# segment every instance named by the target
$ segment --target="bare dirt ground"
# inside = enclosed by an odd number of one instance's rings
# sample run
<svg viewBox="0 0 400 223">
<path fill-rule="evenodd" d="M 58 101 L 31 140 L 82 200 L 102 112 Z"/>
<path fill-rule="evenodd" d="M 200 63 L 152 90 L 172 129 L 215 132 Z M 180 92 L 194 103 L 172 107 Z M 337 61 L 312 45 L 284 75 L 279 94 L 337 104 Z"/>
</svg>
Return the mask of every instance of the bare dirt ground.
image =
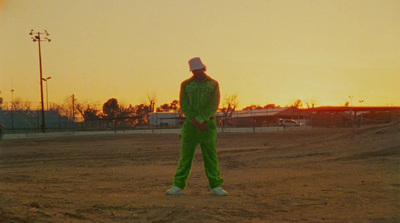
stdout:
<svg viewBox="0 0 400 223">
<path fill-rule="evenodd" d="M 0 140 L 0 222 L 400 222 L 400 123 L 386 125 L 349 129 L 315 129 L 304 131 L 291 131 L 271 133 L 223 133 L 218 136 L 218 153 L 224 186 L 230 195 L 223 197 L 216 197 L 209 194 L 207 180 L 204 173 L 201 151 L 197 151 L 185 196 L 165 196 L 165 191 L 170 187 L 179 157 L 180 141 L 178 135 L 123 135 L 70 137 L 41 139 Z"/>
</svg>

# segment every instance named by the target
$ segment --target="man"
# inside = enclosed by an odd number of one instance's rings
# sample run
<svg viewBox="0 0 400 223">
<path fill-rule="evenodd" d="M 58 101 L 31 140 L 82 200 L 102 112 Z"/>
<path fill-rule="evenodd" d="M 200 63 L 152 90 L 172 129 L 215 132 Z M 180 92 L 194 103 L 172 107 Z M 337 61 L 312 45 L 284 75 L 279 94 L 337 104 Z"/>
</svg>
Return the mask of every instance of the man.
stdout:
<svg viewBox="0 0 400 223">
<path fill-rule="evenodd" d="M 219 196 L 224 196 L 228 194 L 222 187 L 223 180 L 220 176 L 216 147 L 217 139 L 216 122 L 214 117 L 218 107 L 220 99 L 220 95 L 218 82 L 205 75 L 206 67 L 202 62 L 200 58 L 196 57 L 189 60 L 190 71 L 194 74 L 191 78 L 186 80 L 181 84 L 180 95 L 180 102 L 181 110 L 186 117 L 186 119 L 182 127 L 181 138 L 181 146 L 180 161 L 173 180 L 173 184 L 172 188 L 166 191 L 166 195 L 174 195 L 183 194 L 186 186 L 186 182 L 191 168 L 197 145 L 200 144 L 202 151 L 204 162 L 205 171 L 208 178 L 211 194 Z"/>
</svg>

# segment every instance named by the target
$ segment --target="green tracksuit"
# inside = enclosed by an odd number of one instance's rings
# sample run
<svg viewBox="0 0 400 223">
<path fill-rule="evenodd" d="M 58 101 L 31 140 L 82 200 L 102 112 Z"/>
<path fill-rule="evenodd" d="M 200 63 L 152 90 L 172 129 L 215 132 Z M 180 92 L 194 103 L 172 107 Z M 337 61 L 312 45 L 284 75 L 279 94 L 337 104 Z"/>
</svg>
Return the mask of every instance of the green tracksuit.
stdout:
<svg viewBox="0 0 400 223">
<path fill-rule="evenodd" d="M 211 189 L 221 186 L 224 180 L 220 176 L 216 147 L 217 139 L 216 122 L 213 118 L 217 110 L 220 99 L 219 87 L 218 82 L 207 76 L 201 83 L 192 77 L 181 84 L 180 97 L 180 101 L 181 111 L 186 115 L 186 120 L 183 125 L 182 129 L 180 161 L 174 177 L 173 184 L 183 190 L 186 186 L 186 181 L 190 172 L 197 145 L 200 143 L 203 155 L 205 171 L 209 181 L 209 185 Z M 200 123 L 207 123 L 207 127 L 205 131 L 201 131 L 194 126 L 191 121 L 194 117 Z"/>
</svg>

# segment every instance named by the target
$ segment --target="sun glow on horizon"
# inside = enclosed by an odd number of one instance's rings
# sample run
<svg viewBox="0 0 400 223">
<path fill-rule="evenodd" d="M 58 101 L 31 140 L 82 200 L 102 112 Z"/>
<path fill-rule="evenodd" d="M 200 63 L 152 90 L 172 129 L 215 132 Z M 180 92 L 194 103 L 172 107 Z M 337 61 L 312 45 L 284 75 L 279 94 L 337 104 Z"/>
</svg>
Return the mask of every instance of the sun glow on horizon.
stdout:
<svg viewBox="0 0 400 223">
<path fill-rule="evenodd" d="M 400 30 L 397 25 L 400 20 L 400 2 L 387 0 L 382 1 L 342 0 L 325 1 L 265 0 L 246 1 L 242 0 L 226 1 L 164 1 L 160 0 L 138 1 L 111 1 L 101 0 L 94 2 L 87 0 L 60 1 L 42 0 L 38 1 L 4 0 L 0 2 L 0 31 L 5 34 L 0 36 L 0 90 L 5 102 L 11 102 L 11 89 L 14 97 L 36 103 L 40 100 L 38 52 L 38 45 L 32 42 L 28 34 L 31 29 L 39 31 L 48 30 L 52 41 L 41 45 L 44 77 L 53 77 L 48 83 L 49 101 L 60 104 L 73 93 L 79 101 L 95 101 L 102 104 L 112 97 L 127 105 L 144 103 L 149 92 L 155 95 L 159 104 L 169 103 L 178 98 L 180 83 L 191 76 L 187 63 L 190 58 L 200 56 L 208 68 L 207 73 L 219 82 L 222 96 L 237 93 L 239 100 L 239 109 L 253 104 L 263 106 L 269 104 L 288 106 L 298 99 L 304 103 L 314 101 L 317 106 L 342 106 L 353 96 L 353 105 L 371 106 L 400 106 L 398 86 L 400 81 Z"/>
</svg>

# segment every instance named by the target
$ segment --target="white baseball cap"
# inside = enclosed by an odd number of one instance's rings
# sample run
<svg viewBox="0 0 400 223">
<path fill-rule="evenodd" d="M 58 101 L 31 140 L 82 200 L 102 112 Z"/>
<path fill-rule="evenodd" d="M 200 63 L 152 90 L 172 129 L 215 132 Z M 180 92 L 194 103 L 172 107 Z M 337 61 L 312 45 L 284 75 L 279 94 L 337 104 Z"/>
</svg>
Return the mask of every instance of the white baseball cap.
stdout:
<svg viewBox="0 0 400 223">
<path fill-rule="evenodd" d="M 198 70 L 206 68 L 206 66 L 204 65 L 199 57 L 195 57 L 195 58 L 190 59 L 188 63 L 189 63 L 190 71 Z"/>
</svg>

